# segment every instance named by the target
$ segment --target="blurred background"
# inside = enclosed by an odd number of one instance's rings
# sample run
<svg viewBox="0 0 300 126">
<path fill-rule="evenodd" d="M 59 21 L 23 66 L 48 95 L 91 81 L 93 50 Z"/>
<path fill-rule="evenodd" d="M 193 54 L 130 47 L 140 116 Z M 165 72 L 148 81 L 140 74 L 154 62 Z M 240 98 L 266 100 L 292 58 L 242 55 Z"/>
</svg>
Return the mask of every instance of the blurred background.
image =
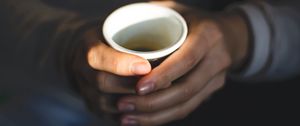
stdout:
<svg viewBox="0 0 300 126">
<path fill-rule="evenodd" d="M 0 18 L 0 114 L 0 126 L 36 126 L 40 125 L 47 126 L 69 126 L 108 125 L 98 117 L 89 112 L 83 100 L 70 86 L 65 84 L 66 80 L 56 76 L 52 76 L 54 70 L 50 67 L 37 71 L 34 70 L 31 62 L 26 58 L 26 54 L 15 57 L 12 53 L 13 49 L 18 48 L 15 42 L 17 38 L 11 34 L 11 29 L 5 25 L 4 21 Z M 272 83 L 248 84 L 239 83 L 228 80 L 224 89 L 223 89 L 210 98 L 187 118 L 183 120 L 169 124 L 171 126 L 190 126 L 233 125 L 299 125 L 300 109 L 300 104 L 299 100 L 300 92 L 300 78 L 295 78 L 288 81 Z M 134 1 L 119 2 L 122 0 L 91 0 L 87 1 L 79 0 L 41 0 L 51 6 L 72 10 L 87 16 L 99 16 L 99 13 L 108 13 L 120 6 L 127 3 L 136 2 Z M 181 2 L 203 9 L 212 10 L 219 10 L 235 0 L 181 0 Z M 3 12 L 0 10 L 1 18 L 10 12 Z"/>
</svg>

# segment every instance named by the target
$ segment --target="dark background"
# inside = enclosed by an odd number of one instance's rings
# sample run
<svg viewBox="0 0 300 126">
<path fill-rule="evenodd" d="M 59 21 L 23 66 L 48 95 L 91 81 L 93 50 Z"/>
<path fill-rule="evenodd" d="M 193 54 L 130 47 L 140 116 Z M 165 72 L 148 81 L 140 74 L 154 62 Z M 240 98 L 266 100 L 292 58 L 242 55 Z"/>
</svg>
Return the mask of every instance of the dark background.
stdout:
<svg viewBox="0 0 300 126">
<path fill-rule="evenodd" d="M 286 126 L 295 125 L 299 125 L 300 113 L 300 107 L 299 98 L 300 94 L 299 89 L 299 79 L 295 78 L 285 82 L 269 83 L 252 84 L 252 85 L 240 83 L 235 83 L 231 81 L 227 81 L 225 88 L 218 92 L 213 96 L 205 103 L 203 104 L 185 120 L 173 123 L 172 125 L 176 126 L 176 124 L 182 126 L 198 126 L 202 125 L 206 126 L 227 125 L 232 125 L 243 126 L 248 125 L 252 126 L 261 125 L 282 125 Z"/>
</svg>

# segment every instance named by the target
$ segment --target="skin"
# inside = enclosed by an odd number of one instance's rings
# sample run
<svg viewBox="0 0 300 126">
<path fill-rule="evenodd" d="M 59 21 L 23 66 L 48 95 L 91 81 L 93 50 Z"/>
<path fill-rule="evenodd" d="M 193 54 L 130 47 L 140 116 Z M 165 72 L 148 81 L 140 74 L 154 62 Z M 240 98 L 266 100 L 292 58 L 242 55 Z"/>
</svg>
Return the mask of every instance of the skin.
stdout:
<svg viewBox="0 0 300 126">
<path fill-rule="evenodd" d="M 230 69 L 238 69 L 243 63 L 247 57 L 248 47 L 248 30 L 244 19 L 239 14 L 234 12 L 226 13 L 209 13 L 192 9 L 171 1 L 164 2 L 155 2 L 155 4 L 172 8 L 182 14 L 188 23 L 189 27 L 189 35 L 182 47 L 171 55 L 158 66 L 154 68 L 151 67 L 148 61 L 140 57 L 116 51 L 103 43 L 99 43 L 99 39 L 103 41 L 102 37 L 98 38 L 94 28 L 86 32 L 83 38 L 84 42 L 86 48 L 82 56 L 78 55 L 75 59 L 82 61 L 82 58 L 87 58 L 86 63 L 76 64 L 74 66 L 77 77 L 82 79 L 78 80 L 80 90 L 94 110 L 109 113 L 118 113 L 123 115 L 121 118 L 121 125 L 126 126 L 133 126 L 137 125 L 146 126 L 153 126 L 165 124 L 171 121 L 183 119 L 199 106 L 205 99 L 224 86 L 227 71 Z M 108 103 L 110 94 L 123 94 L 121 98 L 117 100 L 117 108 L 109 107 Z"/>
</svg>

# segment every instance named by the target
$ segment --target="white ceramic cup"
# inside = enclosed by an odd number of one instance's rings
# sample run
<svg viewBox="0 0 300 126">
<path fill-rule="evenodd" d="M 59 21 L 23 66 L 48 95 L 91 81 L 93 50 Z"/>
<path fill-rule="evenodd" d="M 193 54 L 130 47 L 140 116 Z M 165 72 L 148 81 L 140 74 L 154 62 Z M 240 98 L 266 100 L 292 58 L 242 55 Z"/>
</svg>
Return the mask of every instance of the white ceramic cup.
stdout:
<svg viewBox="0 0 300 126">
<path fill-rule="evenodd" d="M 103 34 L 105 39 L 110 46 L 115 49 L 122 52 L 128 53 L 142 57 L 148 60 L 153 60 L 161 58 L 166 56 L 172 53 L 180 47 L 184 42 L 187 36 L 188 30 L 187 25 L 184 19 L 180 14 L 173 10 L 169 8 L 156 5 L 149 3 L 134 3 L 122 7 L 116 10 L 111 14 L 107 18 L 104 23 L 103 28 Z M 139 41 L 134 45 L 145 45 L 152 46 L 156 44 L 160 44 L 159 48 L 154 50 L 148 51 L 135 50 L 124 47 L 123 44 L 130 40 Z"/>
</svg>

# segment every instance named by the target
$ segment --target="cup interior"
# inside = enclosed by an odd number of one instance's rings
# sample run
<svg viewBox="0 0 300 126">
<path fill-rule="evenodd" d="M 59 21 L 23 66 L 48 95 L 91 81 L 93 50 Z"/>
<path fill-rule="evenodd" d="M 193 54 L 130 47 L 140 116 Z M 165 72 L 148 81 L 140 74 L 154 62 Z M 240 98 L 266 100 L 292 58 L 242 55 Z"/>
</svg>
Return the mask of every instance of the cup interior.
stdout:
<svg viewBox="0 0 300 126">
<path fill-rule="evenodd" d="M 169 47 L 173 45 L 180 39 L 182 32 L 182 27 L 180 24 L 180 22 L 173 18 L 167 17 L 159 17 L 154 19 L 150 19 L 133 24 L 122 29 L 112 36 L 112 40 L 119 45 L 127 49 L 133 50 L 136 51 L 158 51 Z"/>
<path fill-rule="evenodd" d="M 106 20 L 104 24 L 103 31 L 104 36 L 108 43 L 114 48 L 120 51 L 135 54 L 140 55 L 158 52 L 162 52 L 166 51 L 174 46 L 183 44 L 182 43 L 185 39 L 187 32 L 186 24 L 181 16 L 176 12 L 168 8 L 163 7 L 146 3 L 140 3 L 136 4 L 128 5 L 117 10 L 112 13 Z M 160 55 L 166 55 L 165 53 Z M 171 50 L 167 51 L 170 52 Z"/>
</svg>

